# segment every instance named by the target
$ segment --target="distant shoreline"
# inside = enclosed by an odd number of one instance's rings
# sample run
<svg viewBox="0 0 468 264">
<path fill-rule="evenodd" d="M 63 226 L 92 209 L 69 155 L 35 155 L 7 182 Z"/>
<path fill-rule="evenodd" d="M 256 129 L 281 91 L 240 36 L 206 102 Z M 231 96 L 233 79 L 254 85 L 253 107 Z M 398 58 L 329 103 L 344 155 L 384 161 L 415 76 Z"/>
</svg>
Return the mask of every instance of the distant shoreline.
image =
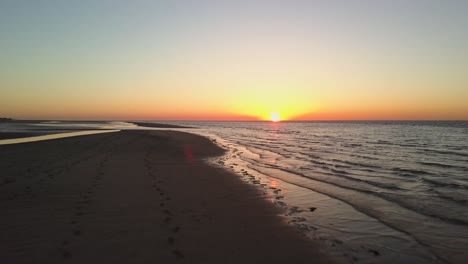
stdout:
<svg viewBox="0 0 468 264">
<path fill-rule="evenodd" d="M 15 124 L 36 125 L 46 124 L 51 122 L 75 124 L 85 123 L 96 124 L 101 124 L 105 125 L 113 121 L 68 121 L 63 120 L 59 121 L 51 120 L 16 120 L 8 118 L 0 118 L 0 140 L 11 139 L 15 139 L 48 135 L 71 132 L 97 130 L 95 131 L 104 130 L 109 130 L 106 128 L 102 128 L 89 126 L 79 127 L 80 126 L 73 127 L 73 124 L 71 127 L 37 126 L 29 128 L 21 128 L 20 131 L 14 128 Z M 155 128 L 188 128 L 193 129 L 197 127 L 184 126 L 178 125 L 159 123 L 124 121 L 118 121 L 129 123 L 140 127 Z M 8 124 L 12 124 L 14 129 L 8 130 Z M 2 125 L 7 125 L 6 129 L 2 129 Z"/>
<path fill-rule="evenodd" d="M 185 126 L 168 124 L 156 123 L 141 122 L 137 122 L 129 121 L 129 123 L 132 123 L 139 126 L 144 127 L 161 128 L 190 128 L 192 129 L 197 127 L 195 127 Z"/>
</svg>

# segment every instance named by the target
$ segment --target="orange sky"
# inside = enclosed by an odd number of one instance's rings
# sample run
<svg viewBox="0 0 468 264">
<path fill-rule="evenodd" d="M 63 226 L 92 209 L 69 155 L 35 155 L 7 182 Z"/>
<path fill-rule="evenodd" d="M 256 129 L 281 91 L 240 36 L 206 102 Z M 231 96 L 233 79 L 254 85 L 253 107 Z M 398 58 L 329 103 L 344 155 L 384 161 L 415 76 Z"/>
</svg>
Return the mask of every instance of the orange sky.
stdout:
<svg viewBox="0 0 468 264">
<path fill-rule="evenodd" d="M 468 54 L 467 3 L 429 1 L 421 2 L 394 1 L 390 4 L 379 1 L 348 1 L 341 3 L 334 1 L 235 1 L 229 2 L 201 1 L 195 6 L 185 1 L 170 1 L 166 3 L 139 1 L 109 5 L 104 0 L 69 3 L 31 1 L 27 4 L 16 2 L 0 3 L 0 51 L 3 55 L 0 61 L 0 116 L 25 119 L 216 120 L 268 120 L 272 113 L 277 113 L 285 120 L 415 120 L 468 119 Z"/>
</svg>

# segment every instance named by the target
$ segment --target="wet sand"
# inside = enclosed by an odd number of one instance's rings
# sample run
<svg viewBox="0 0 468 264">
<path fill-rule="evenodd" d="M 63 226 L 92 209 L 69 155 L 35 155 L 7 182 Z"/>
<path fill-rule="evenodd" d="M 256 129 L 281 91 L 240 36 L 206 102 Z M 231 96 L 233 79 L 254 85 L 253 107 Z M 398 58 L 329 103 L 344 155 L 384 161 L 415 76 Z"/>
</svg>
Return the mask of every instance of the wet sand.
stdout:
<svg viewBox="0 0 468 264">
<path fill-rule="evenodd" d="M 319 246 L 308 240 L 292 227 L 287 225 L 278 215 L 280 210 L 264 199 L 257 189 L 241 181 L 239 177 L 224 170 L 206 165 L 201 159 L 224 154 L 222 150 L 205 138 L 180 132 L 158 131 L 123 131 L 114 133 L 92 135 L 21 144 L 0 146 L 0 263 L 237 263 L 331 263 L 331 259 L 321 252 Z"/>
<path fill-rule="evenodd" d="M 15 120 L 13 121 L 6 121 L 0 122 L 0 140 L 33 137 L 55 134 L 62 133 L 69 133 L 81 131 L 96 130 L 109 130 L 109 128 L 85 127 L 73 127 L 73 124 L 79 124 L 82 122 L 90 123 L 94 123 L 100 125 L 105 126 L 107 122 L 103 121 L 65 121 L 71 124 L 70 127 L 55 127 L 51 126 L 47 127 L 40 127 L 42 122 L 49 122 L 54 121 L 43 121 Z M 16 123 L 25 124 L 33 124 L 37 126 L 34 130 L 9 132 L 2 131 L 2 125 L 6 124 L 7 125 L 18 124 Z M 182 126 L 176 125 L 159 123 L 137 122 L 129 121 L 129 123 L 142 127 L 159 128 L 196 128 L 194 127 Z M 119 129 L 118 127 L 115 128 Z"/>
<path fill-rule="evenodd" d="M 38 132 L 0 132 L 0 140 L 6 139 L 10 139 L 21 138 L 30 137 L 41 136 L 46 134 L 48 133 Z"/>
</svg>

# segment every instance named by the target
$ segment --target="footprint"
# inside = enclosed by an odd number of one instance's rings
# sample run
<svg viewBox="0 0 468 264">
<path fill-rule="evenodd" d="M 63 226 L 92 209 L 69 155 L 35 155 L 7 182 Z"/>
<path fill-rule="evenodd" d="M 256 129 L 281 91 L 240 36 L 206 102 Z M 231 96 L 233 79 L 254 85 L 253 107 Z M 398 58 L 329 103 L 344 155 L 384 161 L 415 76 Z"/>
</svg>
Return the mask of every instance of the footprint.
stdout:
<svg viewBox="0 0 468 264">
<path fill-rule="evenodd" d="M 61 254 L 64 259 L 68 259 L 72 257 L 72 254 L 67 250 L 63 248 L 58 248 L 58 250 Z"/>
<path fill-rule="evenodd" d="M 176 256 L 176 257 L 180 259 L 185 257 L 184 256 L 179 250 L 176 249 L 171 252 Z"/>
<path fill-rule="evenodd" d="M 173 237 L 169 237 L 168 239 L 168 243 L 171 245 L 173 245 L 175 243 L 175 239 Z"/>
<path fill-rule="evenodd" d="M 176 226 L 176 227 L 172 229 L 173 234 L 174 233 L 178 233 L 180 231 L 180 227 L 178 226 Z"/>
</svg>

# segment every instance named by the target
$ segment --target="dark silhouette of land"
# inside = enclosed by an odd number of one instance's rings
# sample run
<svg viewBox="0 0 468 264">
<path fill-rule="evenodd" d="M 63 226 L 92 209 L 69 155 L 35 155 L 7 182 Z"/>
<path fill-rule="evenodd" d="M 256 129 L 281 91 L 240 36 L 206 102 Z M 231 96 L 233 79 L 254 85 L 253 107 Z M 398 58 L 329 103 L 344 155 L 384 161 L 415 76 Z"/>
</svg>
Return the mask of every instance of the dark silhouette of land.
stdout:
<svg viewBox="0 0 468 264">
<path fill-rule="evenodd" d="M 10 122 L 14 120 L 10 118 L 8 118 L 0 117 L 0 122 Z"/>
<path fill-rule="evenodd" d="M 158 123 L 139 122 L 138 122 L 130 122 L 132 123 L 139 126 L 145 127 L 162 128 L 196 128 L 194 127 L 184 126 L 168 124 Z"/>
</svg>

